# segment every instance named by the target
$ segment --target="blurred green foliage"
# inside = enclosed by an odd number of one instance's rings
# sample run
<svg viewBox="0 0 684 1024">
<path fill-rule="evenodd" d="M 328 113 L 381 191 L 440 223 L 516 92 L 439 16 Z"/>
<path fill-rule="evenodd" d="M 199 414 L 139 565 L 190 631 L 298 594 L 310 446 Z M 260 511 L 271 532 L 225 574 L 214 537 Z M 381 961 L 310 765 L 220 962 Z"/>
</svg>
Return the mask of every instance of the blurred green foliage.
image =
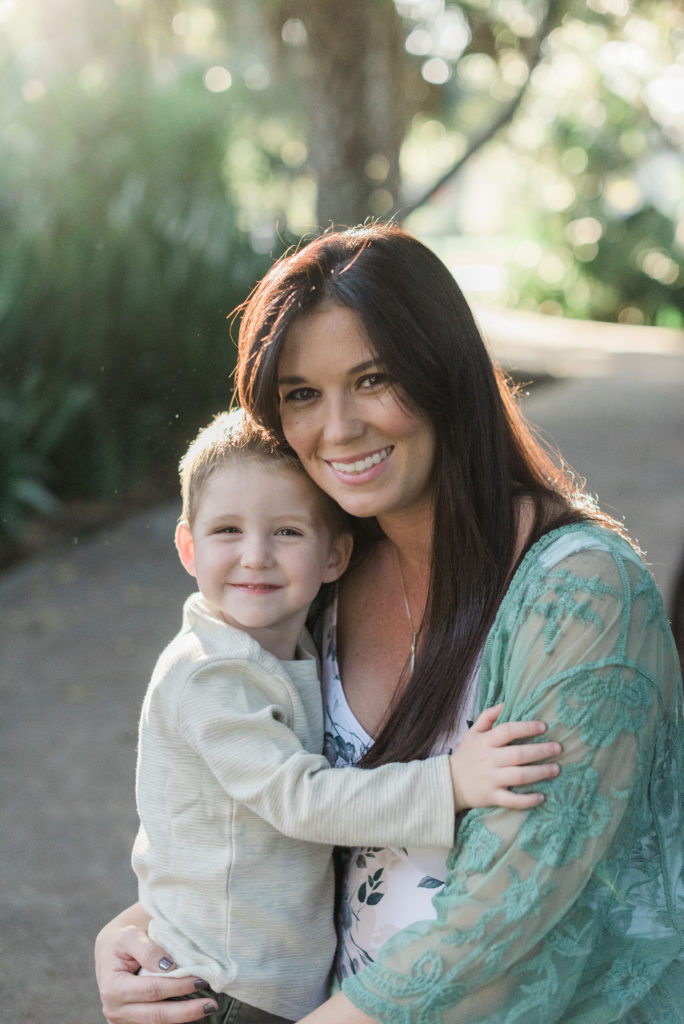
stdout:
<svg viewBox="0 0 684 1024">
<path fill-rule="evenodd" d="M 57 378 L 49 378 L 46 370 L 32 365 L 13 391 L 3 382 L 0 386 L 0 429 L 2 440 L 0 447 L 0 504 L 3 532 L 7 540 L 21 540 L 27 514 L 52 515 L 58 510 L 58 503 L 49 487 L 53 475 L 51 460 L 79 414 L 92 401 L 92 389 L 86 384 L 75 385 Z"/>
<path fill-rule="evenodd" d="M 27 514 L 55 510 L 54 495 L 113 498 L 130 492 L 142 480 L 169 480 L 183 446 L 212 413 L 229 403 L 234 357 L 227 318 L 268 264 L 237 225 L 235 204 L 225 183 L 223 166 L 231 129 L 218 99 L 204 88 L 201 73 L 191 69 L 160 84 L 132 56 L 89 75 L 54 74 L 45 93 L 27 103 L 26 84 L 10 63 L 3 78 L 5 123 L 0 150 L 0 236 L 3 240 L 0 267 L 0 473 L 0 531 L 17 540 Z"/>
<path fill-rule="evenodd" d="M 684 42 L 684 10 L 677 0 L 558 0 L 530 3 L 470 0 L 455 6 L 467 27 L 462 55 L 445 62 L 445 81 L 434 109 L 415 118 L 403 146 L 404 185 L 411 197 L 468 150 L 469 141 L 522 91 L 522 101 L 509 121 L 430 202 L 409 219 L 406 226 L 450 254 L 457 277 L 461 268 L 471 296 L 490 304 L 578 318 L 681 328 L 684 323 L 684 118 L 684 70 L 680 59 Z M 525 50 L 549 11 L 555 20 L 540 49 L 540 60 L 531 68 Z M 435 59 L 441 41 L 435 36 L 423 56 Z"/>
<path fill-rule="evenodd" d="M 140 484 L 173 483 L 178 457 L 199 426 L 229 401 L 234 354 L 227 317 L 287 243 L 316 229 L 317 166 L 311 155 L 322 140 L 311 130 L 323 76 L 315 60 L 327 60 L 340 40 L 315 50 L 307 44 L 313 6 L 303 0 L 33 0 L 0 0 L 0 536 L 19 542 L 30 517 L 55 513 L 58 498 L 126 499 Z M 405 33 L 399 85 L 382 65 L 367 79 L 380 111 L 392 108 L 406 127 L 400 153 L 361 153 L 357 173 L 371 183 L 369 215 L 411 208 L 450 168 L 461 167 L 436 195 L 407 218 L 405 226 L 439 250 L 473 300 L 505 307 L 640 324 L 680 327 L 684 319 L 684 130 L 682 126 L 684 13 L 678 0 L 398 0 L 373 6 L 377 37 L 398 17 Z M 376 68 L 359 38 L 343 57 Z M 316 0 L 328 21 L 334 34 L 340 0 Z M 513 112 L 495 133 L 486 131 L 510 105 Z M 480 134 L 488 140 L 459 167 Z M 398 187 L 390 181 L 393 161 L 402 168 Z M 330 133 L 343 136 L 343 125 L 331 117 Z"/>
</svg>

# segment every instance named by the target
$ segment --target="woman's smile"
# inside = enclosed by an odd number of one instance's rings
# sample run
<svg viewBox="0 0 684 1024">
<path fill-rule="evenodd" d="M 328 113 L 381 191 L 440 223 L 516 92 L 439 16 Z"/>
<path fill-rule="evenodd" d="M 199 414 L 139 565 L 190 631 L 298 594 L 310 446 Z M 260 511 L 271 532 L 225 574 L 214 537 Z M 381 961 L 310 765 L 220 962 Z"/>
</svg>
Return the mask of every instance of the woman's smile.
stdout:
<svg viewBox="0 0 684 1024">
<path fill-rule="evenodd" d="M 286 437 L 312 478 L 348 512 L 360 517 L 383 517 L 426 509 L 432 500 L 432 473 L 436 447 L 434 429 L 425 415 L 414 407 L 400 387 L 391 379 L 376 352 L 358 315 L 345 307 L 329 303 L 298 318 L 289 329 L 279 364 L 279 385 L 281 424 Z"/>
<path fill-rule="evenodd" d="M 363 456 L 327 460 L 332 468 L 337 472 L 349 476 L 359 477 L 363 474 L 364 480 L 368 471 L 379 465 L 387 460 L 393 451 L 393 446 L 389 446 Z"/>
</svg>

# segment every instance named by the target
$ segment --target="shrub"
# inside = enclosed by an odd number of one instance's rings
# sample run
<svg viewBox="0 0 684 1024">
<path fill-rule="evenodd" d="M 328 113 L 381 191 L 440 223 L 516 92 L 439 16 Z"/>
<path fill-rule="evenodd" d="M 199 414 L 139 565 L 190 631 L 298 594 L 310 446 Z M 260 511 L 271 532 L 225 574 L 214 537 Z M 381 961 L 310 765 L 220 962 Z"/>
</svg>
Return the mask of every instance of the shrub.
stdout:
<svg viewBox="0 0 684 1024">
<path fill-rule="evenodd" d="M 235 206 L 222 170 L 231 131 L 227 99 L 207 93 L 198 70 L 190 69 L 162 86 L 134 67 L 86 89 L 74 75 L 61 74 L 31 103 L 22 99 L 18 73 L 7 72 L 3 104 L 9 113 L 0 151 L 0 235 L 3 249 L 0 270 L 0 409 L 3 439 L 0 463 L 8 471 L 0 495 L 0 530 L 18 537 L 29 510 L 48 511 L 54 506 L 53 497 L 113 497 L 151 475 L 174 473 L 181 446 L 212 413 L 229 402 L 234 354 L 226 318 L 267 266 L 265 257 L 256 255 L 236 223 Z"/>
</svg>

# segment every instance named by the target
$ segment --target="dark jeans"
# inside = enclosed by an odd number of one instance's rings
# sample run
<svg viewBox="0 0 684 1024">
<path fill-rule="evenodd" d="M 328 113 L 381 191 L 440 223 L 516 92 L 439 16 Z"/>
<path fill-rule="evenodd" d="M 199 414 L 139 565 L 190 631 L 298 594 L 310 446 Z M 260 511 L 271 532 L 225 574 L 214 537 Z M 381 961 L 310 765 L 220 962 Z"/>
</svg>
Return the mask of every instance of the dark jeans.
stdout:
<svg viewBox="0 0 684 1024">
<path fill-rule="evenodd" d="M 199 990 L 186 998 L 204 998 L 214 1000 L 218 1003 L 218 1010 L 214 1013 L 201 1018 L 202 1024 L 293 1024 L 292 1021 L 244 1003 L 224 993 L 216 993 L 209 988 Z"/>
</svg>

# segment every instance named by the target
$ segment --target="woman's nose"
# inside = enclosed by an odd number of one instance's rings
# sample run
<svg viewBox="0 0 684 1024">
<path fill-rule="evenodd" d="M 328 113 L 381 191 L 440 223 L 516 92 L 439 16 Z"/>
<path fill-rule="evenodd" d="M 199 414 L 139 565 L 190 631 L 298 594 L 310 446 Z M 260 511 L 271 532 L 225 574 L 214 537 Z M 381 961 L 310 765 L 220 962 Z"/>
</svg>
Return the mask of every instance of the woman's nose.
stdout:
<svg viewBox="0 0 684 1024">
<path fill-rule="evenodd" d="M 359 415 L 353 399 L 345 397 L 328 403 L 324 413 L 325 417 L 323 427 L 325 439 L 330 443 L 339 444 L 345 444 L 357 439 L 364 433 L 365 425 Z"/>
</svg>

